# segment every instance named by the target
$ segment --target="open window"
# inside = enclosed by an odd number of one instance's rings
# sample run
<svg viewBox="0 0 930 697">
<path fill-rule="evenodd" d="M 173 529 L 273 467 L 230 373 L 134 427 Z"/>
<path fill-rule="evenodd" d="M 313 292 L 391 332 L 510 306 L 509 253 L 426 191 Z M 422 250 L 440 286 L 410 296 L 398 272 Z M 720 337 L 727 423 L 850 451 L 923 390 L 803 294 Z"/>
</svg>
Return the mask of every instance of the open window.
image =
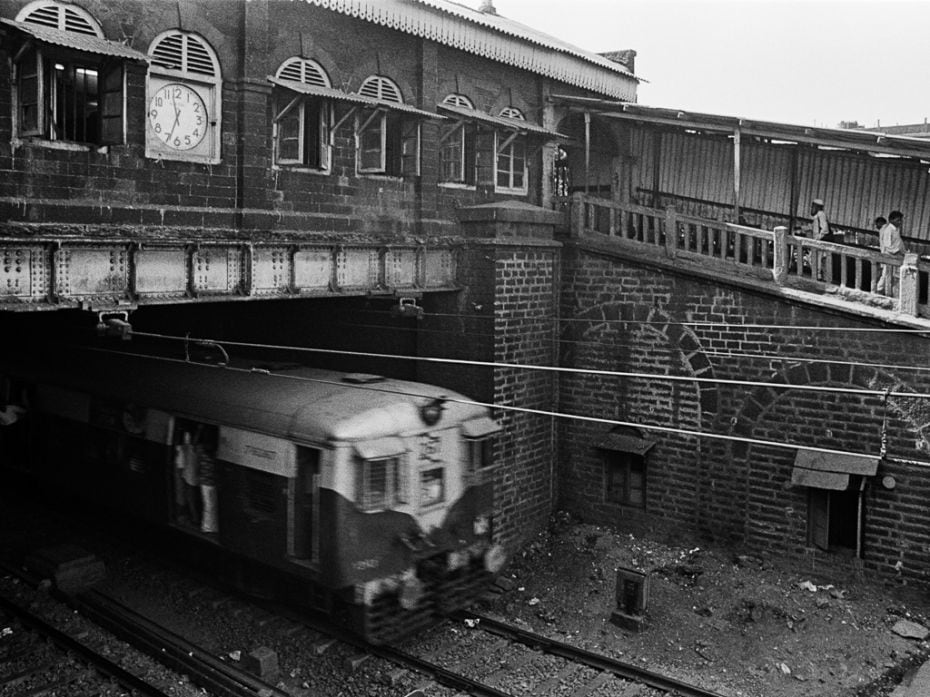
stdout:
<svg viewBox="0 0 930 697">
<path fill-rule="evenodd" d="M 274 134 L 274 161 L 276 165 L 297 167 L 321 171 L 330 171 L 329 149 L 333 107 L 329 95 L 333 92 L 328 75 L 320 64 L 310 59 L 294 57 L 284 62 L 277 71 L 273 83 L 284 89 L 276 90 L 275 99 Z"/>
<path fill-rule="evenodd" d="M 597 443 L 596 447 L 603 452 L 604 472 L 603 482 L 604 502 L 642 509 L 646 508 L 647 454 L 656 444 L 652 441 L 644 438 L 639 430 L 632 427 L 620 426 L 613 429 Z"/>
<path fill-rule="evenodd" d="M 510 133 L 504 132 L 496 133 L 495 154 L 495 190 L 500 191 L 525 194 L 527 190 L 527 140 L 524 134 L 516 130 Z M 517 109 L 510 106 L 501 111 L 500 117 L 520 121 L 525 120 L 523 114 Z"/>
<path fill-rule="evenodd" d="M 390 176 L 419 176 L 420 150 L 420 120 L 425 117 L 436 118 L 436 115 L 407 106 L 404 102 L 399 87 L 389 78 L 375 75 L 365 79 L 357 94 L 366 100 L 363 107 L 358 110 L 356 121 L 357 165 L 360 174 L 382 174 Z"/>
<path fill-rule="evenodd" d="M 474 186 L 477 180 L 477 145 L 478 127 L 476 123 L 464 118 L 458 118 L 443 130 L 440 136 L 440 183 L 469 185 Z M 466 96 L 459 94 L 449 94 L 439 107 L 451 107 L 464 110 L 474 111 L 474 106 Z"/>
<path fill-rule="evenodd" d="M 127 62 L 146 62 L 145 55 L 119 43 L 107 40 L 95 18 L 76 5 L 41 1 L 28 4 L 14 20 L 0 19 L 0 31 L 13 37 L 14 95 L 14 131 L 17 137 L 91 145 L 119 144 L 125 142 L 125 69 Z"/>
<path fill-rule="evenodd" d="M 501 428 L 492 418 L 483 417 L 464 422 L 462 426 L 462 434 L 465 446 L 466 472 L 470 474 L 478 474 L 491 468 L 494 464 L 494 443 L 496 434 L 500 432 Z"/>
<path fill-rule="evenodd" d="M 358 473 L 357 502 L 360 509 L 367 511 L 389 510 L 398 504 L 408 503 L 408 490 L 406 472 L 406 447 L 400 438 L 388 437 L 356 444 L 359 468 Z"/>
<path fill-rule="evenodd" d="M 808 487 L 808 544 L 824 550 L 862 556 L 862 532 L 864 520 L 864 494 L 868 477 L 876 475 L 878 463 L 876 458 L 801 450 L 797 454 L 792 474 L 791 485 Z"/>
</svg>

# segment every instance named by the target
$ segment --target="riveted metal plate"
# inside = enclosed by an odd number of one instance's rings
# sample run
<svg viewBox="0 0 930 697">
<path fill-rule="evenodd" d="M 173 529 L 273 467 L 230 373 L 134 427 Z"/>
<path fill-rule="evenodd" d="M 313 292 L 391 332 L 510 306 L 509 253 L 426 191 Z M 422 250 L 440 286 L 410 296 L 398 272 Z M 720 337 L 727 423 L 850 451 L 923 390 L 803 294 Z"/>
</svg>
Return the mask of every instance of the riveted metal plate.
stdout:
<svg viewBox="0 0 930 697">
<path fill-rule="evenodd" d="M 233 294 L 240 289 L 242 281 L 242 251 L 238 248 L 219 246 L 201 247 L 195 251 L 192 262 L 192 285 L 195 291 L 199 293 Z"/>
<path fill-rule="evenodd" d="M 42 247 L 8 247 L 3 249 L 0 255 L 0 304 L 6 299 L 14 299 L 19 302 L 32 302 L 47 297 L 49 290 L 49 283 L 47 253 Z"/>
<path fill-rule="evenodd" d="M 257 295 L 268 295 L 286 293 L 289 289 L 291 274 L 291 263 L 288 247 L 260 247 L 254 249 L 252 257 L 252 294 Z"/>
<path fill-rule="evenodd" d="M 345 248 L 337 255 L 337 285 L 341 288 L 361 288 L 376 289 L 380 284 L 380 267 L 378 250 L 373 248 Z"/>
<path fill-rule="evenodd" d="M 429 288 L 440 287 L 448 287 L 454 285 L 456 272 L 454 250 L 447 248 L 425 250 L 425 287 Z"/>
<path fill-rule="evenodd" d="M 187 271 L 186 254 L 184 248 L 155 249 L 145 248 L 136 252 L 136 293 L 143 297 L 176 297 L 183 296 L 187 291 Z"/>
<path fill-rule="evenodd" d="M 411 288 L 417 285 L 419 280 L 417 260 L 418 256 L 416 248 L 390 248 L 385 255 L 385 285 L 391 288 Z"/>
<path fill-rule="evenodd" d="M 126 294 L 129 286 L 129 253 L 126 247 L 98 247 L 94 248 L 64 247 L 58 252 L 57 279 L 57 291 L 60 296 L 74 298 L 93 298 L 97 296 L 115 297 Z"/>
</svg>

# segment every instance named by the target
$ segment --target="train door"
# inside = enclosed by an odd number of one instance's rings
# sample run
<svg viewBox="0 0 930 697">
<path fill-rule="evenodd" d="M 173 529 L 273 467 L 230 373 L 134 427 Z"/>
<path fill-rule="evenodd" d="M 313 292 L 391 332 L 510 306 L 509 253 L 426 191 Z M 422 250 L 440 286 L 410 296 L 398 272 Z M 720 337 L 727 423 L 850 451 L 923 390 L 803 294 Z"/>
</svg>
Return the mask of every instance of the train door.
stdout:
<svg viewBox="0 0 930 697">
<path fill-rule="evenodd" d="M 319 558 L 319 518 L 320 450 L 307 447 L 297 447 L 297 474 L 289 483 L 290 523 L 288 531 L 288 552 L 292 557 L 315 563 Z"/>
</svg>

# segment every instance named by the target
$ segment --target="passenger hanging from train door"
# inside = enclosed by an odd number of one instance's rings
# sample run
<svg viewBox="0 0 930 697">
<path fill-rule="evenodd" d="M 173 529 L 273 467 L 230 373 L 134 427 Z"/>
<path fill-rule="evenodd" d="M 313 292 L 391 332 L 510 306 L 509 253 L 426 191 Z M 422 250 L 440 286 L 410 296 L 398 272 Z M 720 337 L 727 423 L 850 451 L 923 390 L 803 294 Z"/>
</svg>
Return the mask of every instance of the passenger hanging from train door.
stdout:
<svg viewBox="0 0 930 697">
<path fill-rule="evenodd" d="M 198 426 L 199 437 L 196 442 L 195 449 L 198 462 L 198 469 L 202 508 L 201 532 L 211 534 L 219 532 L 217 507 L 216 464 L 215 457 L 217 442 L 217 428 L 213 426 Z"/>
<path fill-rule="evenodd" d="M 181 489 L 183 493 L 183 503 L 179 511 L 178 523 L 199 527 L 200 523 L 198 456 L 196 450 L 196 442 L 189 431 L 184 431 L 181 444 L 176 447 L 175 465 L 181 476 Z"/>
</svg>

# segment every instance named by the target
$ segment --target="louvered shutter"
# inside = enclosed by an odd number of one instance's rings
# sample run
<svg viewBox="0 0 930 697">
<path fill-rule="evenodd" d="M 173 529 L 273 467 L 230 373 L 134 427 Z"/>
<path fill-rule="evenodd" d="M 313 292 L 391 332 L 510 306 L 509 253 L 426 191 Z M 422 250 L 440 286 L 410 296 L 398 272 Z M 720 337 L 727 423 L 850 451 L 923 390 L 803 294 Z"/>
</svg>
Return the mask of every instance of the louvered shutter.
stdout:
<svg viewBox="0 0 930 697">
<path fill-rule="evenodd" d="M 41 135 L 44 119 L 40 107 L 40 99 L 42 86 L 41 65 L 41 57 L 39 51 L 34 49 L 28 51 L 17 64 L 18 78 L 19 132 L 22 135 Z"/>
<path fill-rule="evenodd" d="M 100 71 L 100 90 L 101 144 L 122 144 L 124 140 L 123 118 L 124 100 L 124 77 L 123 64 L 118 64 L 106 66 Z"/>
</svg>

